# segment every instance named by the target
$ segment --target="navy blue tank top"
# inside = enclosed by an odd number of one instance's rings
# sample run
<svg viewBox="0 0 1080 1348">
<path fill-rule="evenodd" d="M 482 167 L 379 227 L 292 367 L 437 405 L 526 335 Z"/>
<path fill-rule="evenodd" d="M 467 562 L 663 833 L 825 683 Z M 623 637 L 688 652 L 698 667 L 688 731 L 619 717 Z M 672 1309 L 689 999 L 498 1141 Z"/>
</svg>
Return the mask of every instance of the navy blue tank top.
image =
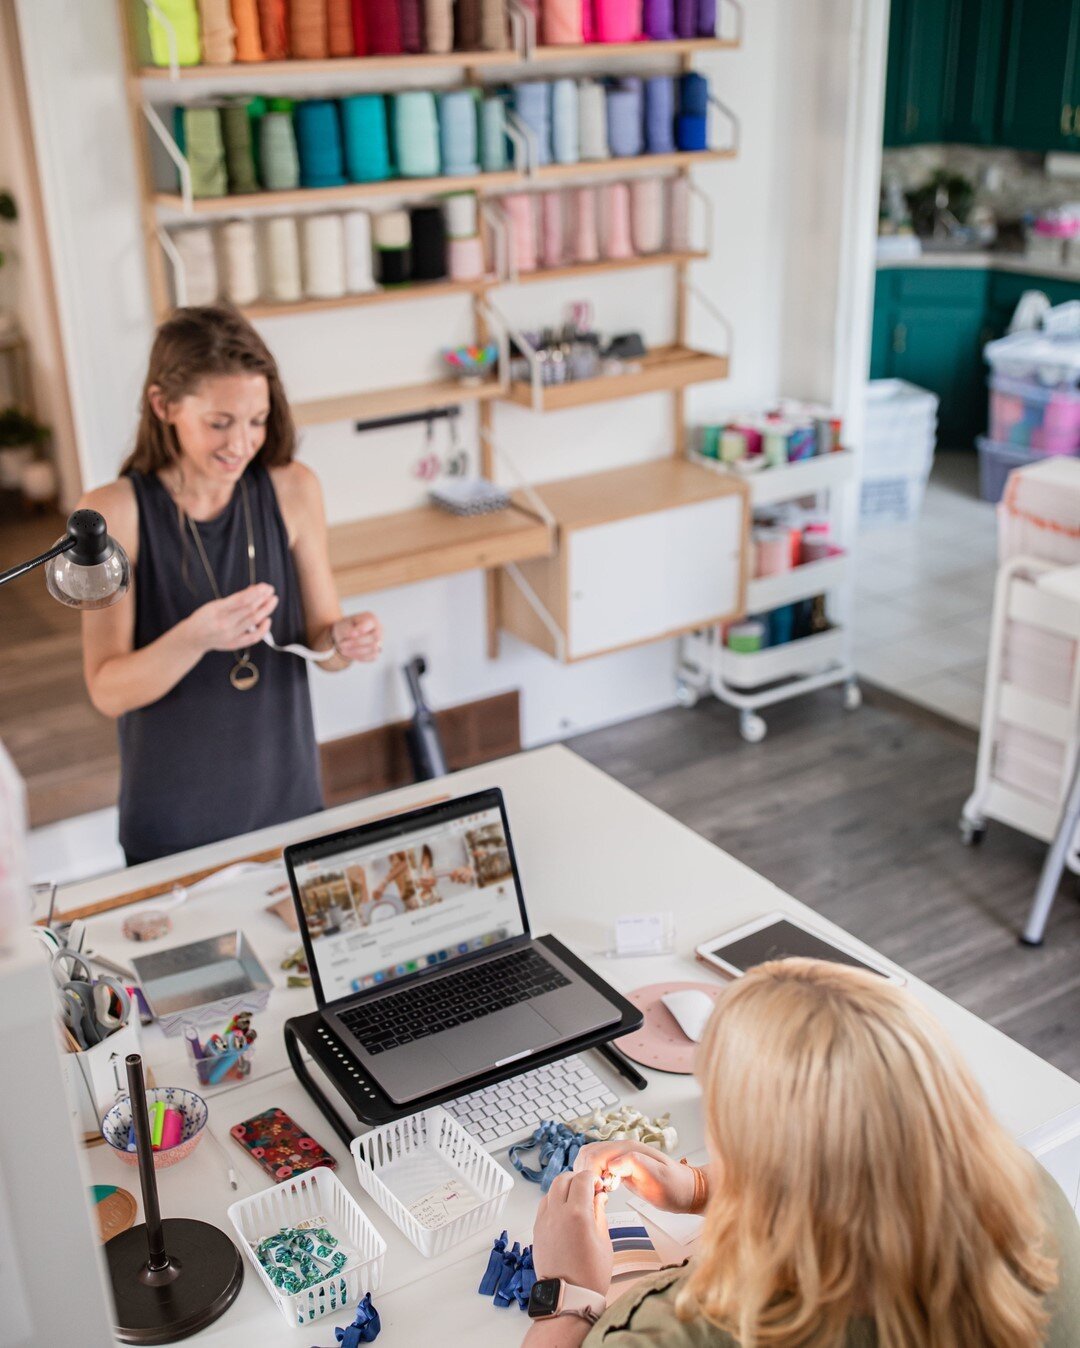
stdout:
<svg viewBox="0 0 1080 1348">
<path fill-rule="evenodd" d="M 125 714 L 118 720 L 121 764 L 120 843 L 130 858 L 149 860 L 303 816 L 324 808 L 306 662 L 258 643 L 250 654 L 261 675 L 256 686 L 243 692 L 233 687 L 229 677 L 235 653 L 209 651 L 170 692 L 153 704 Z M 136 493 L 139 518 L 139 552 L 135 569 L 135 648 L 148 645 L 215 596 L 189 531 L 182 528 L 176 504 L 155 474 L 129 473 Z M 274 487 L 266 469 L 253 462 L 245 472 L 254 535 L 256 581 L 272 584 L 280 600 L 272 618 L 272 635 L 279 644 L 306 640 L 299 585 Z M 249 585 L 247 530 L 239 485 L 222 514 L 196 526 L 223 598 Z"/>
</svg>

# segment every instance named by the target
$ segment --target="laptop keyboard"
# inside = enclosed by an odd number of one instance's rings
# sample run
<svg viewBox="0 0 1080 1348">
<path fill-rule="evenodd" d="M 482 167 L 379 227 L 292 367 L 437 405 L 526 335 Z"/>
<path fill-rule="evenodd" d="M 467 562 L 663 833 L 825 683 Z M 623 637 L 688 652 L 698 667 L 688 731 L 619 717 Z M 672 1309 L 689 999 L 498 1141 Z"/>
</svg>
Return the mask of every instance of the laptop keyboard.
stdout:
<svg viewBox="0 0 1080 1348">
<path fill-rule="evenodd" d="M 570 984 L 568 979 L 552 964 L 531 947 L 431 980 L 423 980 L 414 986 L 344 1012 L 340 1018 L 369 1054 L 379 1053 L 480 1018 Z"/>
</svg>

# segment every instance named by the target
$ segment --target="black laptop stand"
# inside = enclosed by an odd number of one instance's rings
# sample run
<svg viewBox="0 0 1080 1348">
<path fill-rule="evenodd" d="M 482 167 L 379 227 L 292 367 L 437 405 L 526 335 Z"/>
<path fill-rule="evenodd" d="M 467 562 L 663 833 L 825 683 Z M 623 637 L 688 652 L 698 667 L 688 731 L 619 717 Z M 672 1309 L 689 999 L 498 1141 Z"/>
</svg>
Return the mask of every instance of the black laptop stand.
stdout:
<svg viewBox="0 0 1080 1348">
<path fill-rule="evenodd" d="M 326 1075 L 360 1123 L 367 1126 L 383 1125 L 593 1047 L 598 1049 L 641 1090 L 646 1081 L 609 1042 L 641 1027 L 643 1014 L 553 936 L 548 935 L 536 939 L 618 1008 L 620 1021 L 581 1037 L 544 1049 L 514 1063 L 476 1075 L 445 1089 L 400 1105 L 389 1098 L 369 1075 L 343 1041 L 333 1033 L 319 1010 L 288 1020 L 283 1028 L 289 1061 L 299 1081 L 344 1143 L 349 1146 L 358 1131 L 344 1120 L 338 1109 L 312 1075 L 302 1053 L 305 1049 Z"/>
</svg>

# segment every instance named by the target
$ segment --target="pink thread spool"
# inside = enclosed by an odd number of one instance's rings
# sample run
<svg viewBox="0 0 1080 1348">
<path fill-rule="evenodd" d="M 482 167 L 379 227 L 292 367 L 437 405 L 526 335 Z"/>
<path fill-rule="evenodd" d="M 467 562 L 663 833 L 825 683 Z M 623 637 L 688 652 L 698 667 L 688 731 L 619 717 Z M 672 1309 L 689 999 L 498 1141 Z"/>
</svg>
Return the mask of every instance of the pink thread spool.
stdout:
<svg viewBox="0 0 1080 1348">
<path fill-rule="evenodd" d="M 484 274 L 484 250 L 480 235 L 463 238 L 449 238 L 447 244 L 447 255 L 449 274 L 453 280 L 466 281 L 478 279 Z"/>
<path fill-rule="evenodd" d="M 603 254 L 606 259 L 625 259 L 635 256 L 631 236 L 630 207 L 630 191 L 627 182 L 618 182 L 605 186 L 604 191 L 604 221 Z"/>
<path fill-rule="evenodd" d="M 583 0 L 544 0 L 542 9 L 543 19 L 543 42 L 547 45 L 579 45 L 584 41 L 583 20 Z"/>
<path fill-rule="evenodd" d="M 509 245 L 512 265 L 519 272 L 534 272 L 538 266 L 535 200 L 532 194 L 518 193 L 509 195 L 502 200 L 509 220 Z"/>
<path fill-rule="evenodd" d="M 542 234 L 541 244 L 542 266 L 547 269 L 560 268 L 565 262 L 565 241 L 563 199 L 562 193 L 558 191 L 550 191 L 543 194 L 541 201 L 541 212 Z"/>
<path fill-rule="evenodd" d="M 633 246 L 638 254 L 650 254 L 662 251 L 664 244 L 664 180 L 657 178 L 638 178 L 631 183 L 631 219 Z"/>
<path fill-rule="evenodd" d="M 755 566 L 755 578 L 759 578 L 783 573 L 792 569 L 792 560 L 788 530 L 781 528 L 761 528 L 755 530 L 753 537 Z"/>
<path fill-rule="evenodd" d="M 641 36 L 642 0 L 595 0 L 594 40 L 603 43 L 628 43 L 636 40 Z"/>
<path fill-rule="evenodd" d="M 574 257 L 578 263 L 593 263 L 599 260 L 599 252 L 595 188 L 584 187 L 577 190 L 575 198 L 575 224 Z"/>
</svg>

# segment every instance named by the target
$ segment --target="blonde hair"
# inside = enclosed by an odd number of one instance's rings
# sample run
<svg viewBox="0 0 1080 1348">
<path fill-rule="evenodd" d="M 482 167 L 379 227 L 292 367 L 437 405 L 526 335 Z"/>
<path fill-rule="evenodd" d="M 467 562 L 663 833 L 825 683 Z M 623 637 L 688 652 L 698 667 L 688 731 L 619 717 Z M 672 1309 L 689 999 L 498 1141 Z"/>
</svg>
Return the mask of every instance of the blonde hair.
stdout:
<svg viewBox="0 0 1080 1348">
<path fill-rule="evenodd" d="M 969 1071 L 930 1015 L 905 991 L 872 974 L 833 964 L 795 958 L 761 965 L 724 992 L 697 1054 L 715 1176 L 697 1256 L 676 1301 L 680 1320 L 705 1319 L 735 1336 L 744 1348 L 832 1348 L 845 1342 L 848 1326 L 861 1321 L 875 1326 L 879 1348 L 1029 1348 L 1041 1342 L 1048 1319 L 1043 1297 L 1056 1283 L 1056 1262 L 1046 1255 L 1035 1164 L 995 1121 Z"/>
</svg>

